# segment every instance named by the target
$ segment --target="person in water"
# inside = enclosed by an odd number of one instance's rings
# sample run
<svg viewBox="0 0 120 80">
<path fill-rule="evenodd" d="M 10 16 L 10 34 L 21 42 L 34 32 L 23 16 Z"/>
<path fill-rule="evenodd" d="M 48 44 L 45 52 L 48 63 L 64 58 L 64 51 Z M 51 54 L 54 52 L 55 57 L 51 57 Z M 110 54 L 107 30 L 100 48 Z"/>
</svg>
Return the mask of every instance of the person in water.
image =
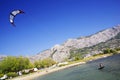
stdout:
<svg viewBox="0 0 120 80">
<path fill-rule="evenodd" d="M 99 69 L 103 69 L 104 67 L 105 66 L 101 63 L 100 62 L 98 70 Z"/>
</svg>

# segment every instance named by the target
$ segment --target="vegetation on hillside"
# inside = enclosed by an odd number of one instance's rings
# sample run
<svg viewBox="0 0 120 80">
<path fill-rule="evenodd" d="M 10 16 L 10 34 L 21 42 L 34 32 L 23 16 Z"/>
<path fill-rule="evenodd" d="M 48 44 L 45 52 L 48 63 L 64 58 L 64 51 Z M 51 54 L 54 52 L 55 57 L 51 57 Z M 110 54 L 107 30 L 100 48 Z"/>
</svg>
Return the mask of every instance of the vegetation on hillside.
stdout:
<svg viewBox="0 0 120 80">
<path fill-rule="evenodd" d="M 38 68 L 46 68 L 51 66 L 55 64 L 56 64 L 56 62 L 50 58 L 47 58 L 42 60 L 36 61 L 34 62 L 34 66 Z"/>
<path fill-rule="evenodd" d="M 104 54 L 109 53 L 117 53 L 117 49 L 118 51 L 120 48 L 120 33 L 117 34 L 119 35 L 117 35 L 113 38 L 105 42 L 102 42 L 98 44 L 88 47 L 77 49 L 73 48 L 75 49 L 71 49 L 70 54 L 70 58 L 75 58 L 75 55 L 77 58 L 79 54 L 80 56 L 78 57 L 86 57 L 87 53 L 88 54 L 92 55 L 90 56 L 101 53 L 106 53 Z"/>
<path fill-rule="evenodd" d="M 70 53 L 70 55 L 69 59 L 71 59 L 75 61 L 80 60 L 84 58 L 82 54 L 83 53 L 76 52 L 78 53 L 74 53 L 72 50 Z"/>
</svg>

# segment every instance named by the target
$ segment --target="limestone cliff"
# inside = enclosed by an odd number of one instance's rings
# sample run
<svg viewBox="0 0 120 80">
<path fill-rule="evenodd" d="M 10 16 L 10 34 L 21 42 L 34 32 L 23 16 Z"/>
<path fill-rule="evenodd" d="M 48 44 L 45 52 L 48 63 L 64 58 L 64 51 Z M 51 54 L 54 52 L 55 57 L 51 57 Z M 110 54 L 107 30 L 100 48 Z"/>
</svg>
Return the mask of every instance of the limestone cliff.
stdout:
<svg viewBox="0 0 120 80">
<path fill-rule="evenodd" d="M 34 61 L 32 60 L 37 60 L 47 58 L 49 57 L 58 62 L 61 62 L 68 58 L 70 55 L 70 50 L 75 49 L 81 49 L 86 47 L 90 47 L 96 45 L 100 43 L 105 42 L 109 40 L 110 40 L 116 36 L 120 33 L 120 26 L 116 26 L 105 30 L 103 30 L 97 33 L 90 36 L 83 37 L 74 39 L 68 39 L 67 41 L 60 45 L 56 45 L 52 47 L 52 48 L 39 53 L 36 55 L 30 57 L 31 60 Z"/>
</svg>

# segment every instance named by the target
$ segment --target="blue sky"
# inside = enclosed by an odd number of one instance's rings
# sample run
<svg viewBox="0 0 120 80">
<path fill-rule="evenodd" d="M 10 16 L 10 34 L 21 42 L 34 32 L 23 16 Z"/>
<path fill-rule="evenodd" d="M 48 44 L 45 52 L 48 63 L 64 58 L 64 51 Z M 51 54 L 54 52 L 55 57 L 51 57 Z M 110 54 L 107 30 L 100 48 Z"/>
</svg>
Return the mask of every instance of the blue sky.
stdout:
<svg viewBox="0 0 120 80">
<path fill-rule="evenodd" d="M 120 0 L 0 0 L 0 54 L 5 55 L 12 55 L 16 56 L 21 55 L 28 56 L 36 54 L 43 50 L 50 48 L 56 44 L 61 44 L 70 38 L 76 38 L 81 36 L 85 36 L 93 34 L 101 30 L 112 27 L 116 25 L 120 24 Z M 10 24 L 9 19 L 9 14 L 12 10 L 16 10 L 14 9 L 20 9 L 22 10 L 26 13 L 15 16 L 15 23 L 16 27 L 14 27 Z"/>
</svg>

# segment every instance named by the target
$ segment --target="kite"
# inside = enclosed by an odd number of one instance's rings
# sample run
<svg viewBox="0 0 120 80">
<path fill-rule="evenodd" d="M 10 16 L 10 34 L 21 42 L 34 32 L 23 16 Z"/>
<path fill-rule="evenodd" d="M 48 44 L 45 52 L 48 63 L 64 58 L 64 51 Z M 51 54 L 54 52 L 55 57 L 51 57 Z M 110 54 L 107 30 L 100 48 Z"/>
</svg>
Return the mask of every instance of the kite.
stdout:
<svg viewBox="0 0 120 80">
<path fill-rule="evenodd" d="M 15 10 L 11 12 L 10 15 L 10 19 L 9 19 L 11 24 L 14 26 L 15 26 L 14 21 L 14 17 L 15 19 L 16 15 L 23 13 L 25 13 L 21 10 Z"/>
</svg>

